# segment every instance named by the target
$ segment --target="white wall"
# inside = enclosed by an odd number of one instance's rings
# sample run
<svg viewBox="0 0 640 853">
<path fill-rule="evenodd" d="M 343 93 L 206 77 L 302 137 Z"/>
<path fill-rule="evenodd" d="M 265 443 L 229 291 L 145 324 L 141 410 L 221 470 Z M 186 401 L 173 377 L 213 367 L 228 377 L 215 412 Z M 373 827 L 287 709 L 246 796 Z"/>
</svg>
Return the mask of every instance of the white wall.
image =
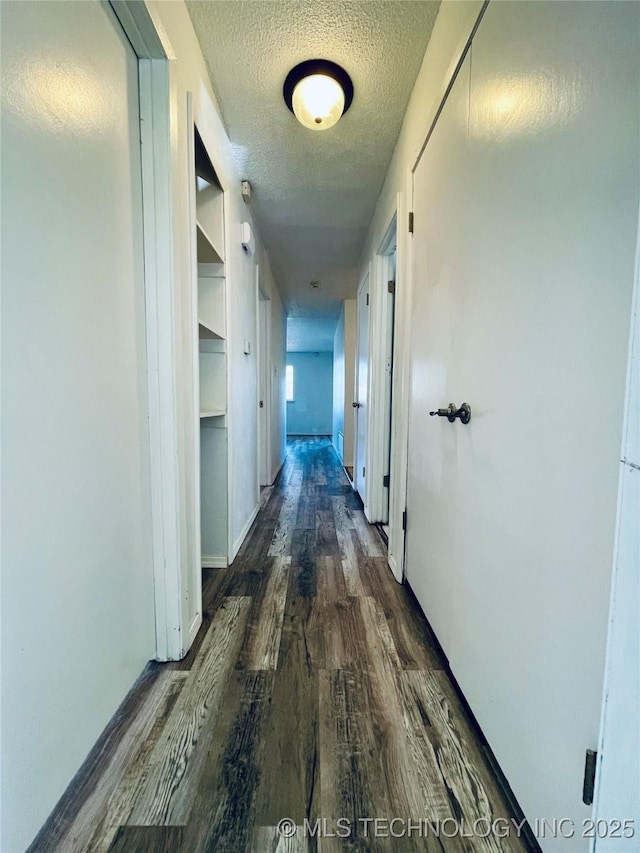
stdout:
<svg viewBox="0 0 640 853">
<path fill-rule="evenodd" d="M 356 300 L 344 300 L 334 337 L 333 390 L 333 410 L 332 443 L 340 456 L 339 433 L 343 433 L 342 464 L 348 467 L 353 467 L 354 435 L 354 418 L 352 404 L 354 400 L 355 364 L 356 320 Z"/>
<path fill-rule="evenodd" d="M 459 135 L 432 141 L 437 152 L 427 167 L 433 185 L 416 210 L 414 305 L 421 313 L 412 330 L 412 411 L 415 417 L 410 449 L 409 578 L 449 653 L 453 669 L 529 819 L 590 816 L 580 799 L 585 749 L 597 741 L 615 513 L 627 335 L 637 221 L 638 177 L 638 4 L 491 4 L 480 28 L 469 75 L 450 121 Z M 445 87 L 479 11 L 481 4 L 443 3 L 362 254 L 362 275 L 379 247 Z M 506 80 L 534 84 L 519 113 L 504 135 L 490 133 L 501 125 L 486 100 L 489 87 Z M 470 428 L 429 420 L 428 409 L 467 398 L 475 409 Z M 588 849 L 578 831 L 573 841 L 541 840 L 545 850 Z M 496 123 L 487 136 L 464 140 L 483 123 Z M 566 406 L 591 415 L 577 419 L 555 415 Z M 442 608 L 434 607 L 439 577 L 443 581 Z M 431 218 L 429 244 L 425 241 L 424 218 Z M 416 530 L 426 534 L 417 550 Z M 461 160 L 456 145 L 467 146 Z"/>
<path fill-rule="evenodd" d="M 179 320 L 178 337 L 179 378 L 180 410 L 185 418 L 181 426 L 184 494 L 181 527 L 183 534 L 183 575 L 199 556 L 194 551 L 190 532 L 199 521 L 192 496 L 196 494 L 194 481 L 195 461 L 193 453 L 192 390 L 191 315 L 183 312 L 190 299 L 191 275 L 188 194 L 188 141 L 191 130 L 186 124 L 186 99 L 188 90 L 193 94 L 194 118 L 226 194 L 225 272 L 229 283 L 227 324 L 229 385 L 228 409 L 231 499 L 229 518 L 231 556 L 235 555 L 258 504 L 259 488 L 257 473 L 257 371 L 256 354 L 257 306 L 255 284 L 255 263 L 260 260 L 261 278 L 272 302 L 272 335 L 276 386 L 282 396 L 284 379 L 282 337 L 283 313 L 278 291 L 248 205 L 242 200 L 240 180 L 233 157 L 232 147 L 221 119 L 204 60 L 185 5 L 181 2 L 166 3 L 149 1 L 147 5 L 177 59 L 172 65 L 172 84 L 178 142 L 175 150 L 173 200 L 175 230 L 174 245 L 175 279 L 182 290 L 176 294 Z M 249 221 L 256 237 L 257 249 L 253 258 L 245 255 L 241 247 L 239 235 L 241 221 Z M 275 405 L 272 433 L 276 458 L 283 453 L 284 411 Z M 194 614 L 186 608 L 183 619 L 188 626 Z M 244 340 L 251 342 L 251 355 L 244 355 Z"/>
<path fill-rule="evenodd" d="M 333 386 L 333 352 L 289 352 L 287 356 L 287 364 L 294 366 L 294 401 L 287 402 L 287 434 L 306 435 L 330 435 L 332 430 Z"/>
<path fill-rule="evenodd" d="M 154 650 L 154 628 L 148 424 L 145 366 L 144 297 L 136 58 L 109 10 L 100 3 L 13 3 L 2 6 L 2 303 L 2 833 L 0 849 L 14 853 L 27 847 Z"/>
</svg>

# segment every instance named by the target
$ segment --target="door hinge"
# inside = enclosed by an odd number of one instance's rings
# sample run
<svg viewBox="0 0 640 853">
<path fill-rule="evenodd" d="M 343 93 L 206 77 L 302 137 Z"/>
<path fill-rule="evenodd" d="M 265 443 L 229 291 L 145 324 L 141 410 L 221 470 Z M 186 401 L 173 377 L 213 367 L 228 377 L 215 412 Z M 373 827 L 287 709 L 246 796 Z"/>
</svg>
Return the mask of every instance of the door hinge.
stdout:
<svg viewBox="0 0 640 853">
<path fill-rule="evenodd" d="M 368 307 L 369 303 L 369 293 L 367 293 L 366 296 L 366 304 Z"/>
<path fill-rule="evenodd" d="M 597 751 L 586 749 L 584 776 L 582 800 L 585 805 L 592 805 L 594 793 L 597 758 Z"/>
<path fill-rule="evenodd" d="M 410 233 L 414 233 L 414 214 L 413 212 L 409 212 L 408 217 L 408 229 Z"/>
<path fill-rule="evenodd" d="M 363 479 L 365 476 L 366 468 L 363 466 L 362 473 Z"/>
<path fill-rule="evenodd" d="M 407 510 L 405 509 L 402 514 L 402 527 L 403 531 L 406 531 L 407 527 Z"/>
<path fill-rule="evenodd" d="M 389 488 L 390 484 L 390 474 L 389 476 L 388 474 L 383 476 L 383 487 L 385 488 Z"/>
<path fill-rule="evenodd" d="M 262 408 L 264 407 L 264 403 L 263 400 L 260 400 L 259 403 L 259 407 Z"/>
<path fill-rule="evenodd" d="M 388 282 L 388 293 L 393 294 L 395 294 L 396 290 L 396 282 L 392 280 Z"/>
</svg>

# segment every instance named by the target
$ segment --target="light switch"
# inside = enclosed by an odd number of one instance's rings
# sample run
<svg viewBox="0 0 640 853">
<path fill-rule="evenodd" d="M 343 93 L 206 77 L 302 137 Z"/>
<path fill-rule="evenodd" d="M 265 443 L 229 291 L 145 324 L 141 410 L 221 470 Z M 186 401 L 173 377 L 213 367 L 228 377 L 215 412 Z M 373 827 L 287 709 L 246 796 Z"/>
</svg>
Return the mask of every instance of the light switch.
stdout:
<svg viewBox="0 0 640 853">
<path fill-rule="evenodd" d="M 244 342 L 244 354 L 249 355 L 250 355 L 251 351 L 251 345 L 249 340 L 245 339 Z"/>
</svg>

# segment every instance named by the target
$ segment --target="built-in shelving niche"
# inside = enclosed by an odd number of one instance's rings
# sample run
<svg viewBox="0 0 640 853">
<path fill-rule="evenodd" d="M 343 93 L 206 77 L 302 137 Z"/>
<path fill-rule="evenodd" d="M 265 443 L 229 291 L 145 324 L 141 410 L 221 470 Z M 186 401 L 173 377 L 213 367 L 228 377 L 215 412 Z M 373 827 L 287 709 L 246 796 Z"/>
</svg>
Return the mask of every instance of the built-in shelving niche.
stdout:
<svg viewBox="0 0 640 853">
<path fill-rule="evenodd" d="M 198 274 L 198 326 L 199 348 L 201 530 L 202 567 L 219 567 L 227 565 L 228 545 L 228 450 L 227 427 L 227 370 L 226 281 L 224 257 L 224 194 L 206 149 L 196 127 L 195 134 L 196 223 Z"/>
</svg>

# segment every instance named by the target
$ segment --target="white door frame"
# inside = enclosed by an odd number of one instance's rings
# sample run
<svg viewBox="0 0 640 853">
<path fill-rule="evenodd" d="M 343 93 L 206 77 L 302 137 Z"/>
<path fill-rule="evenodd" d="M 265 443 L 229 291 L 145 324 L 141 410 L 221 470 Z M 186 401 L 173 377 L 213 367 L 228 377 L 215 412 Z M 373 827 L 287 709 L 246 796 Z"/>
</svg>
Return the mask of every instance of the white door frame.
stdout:
<svg viewBox="0 0 640 853">
<path fill-rule="evenodd" d="M 408 223 L 413 199 L 413 172 L 409 169 L 406 174 L 406 188 L 397 194 L 396 264 L 395 326 L 392 387 L 391 442 L 388 551 L 388 563 L 397 581 L 402 582 L 404 575 L 405 553 L 405 522 L 408 464 L 408 444 L 410 397 L 410 349 L 412 325 L 411 320 L 412 290 L 412 246 Z"/>
<path fill-rule="evenodd" d="M 272 480 L 271 445 L 271 422 L 272 400 L 271 377 L 271 361 L 270 357 L 271 347 L 271 306 L 270 297 L 260 288 L 260 280 L 259 265 L 256 265 L 256 321 L 257 361 L 258 451 L 258 492 L 261 486 L 271 485 Z"/>
<path fill-rule="evenodd" d="M 174 54 L 165 34 L 157 28 L 146 5 L 135 0 L 111 0 L 111 5 L 138 57 L 139 75 L 144 238 L 145 311 L 147 347 L 152 524 L 156 636 L 156 659 L 173 660 L 181 658 L 189 644 L 188 630 L 182 624 L 181 608 L 182 584 L 180 560 L 178 434 L 176 375 L 172 195 L 173 159 L 171 117 L 171 102 L 175 95 L 175 84 L 169 59 Z"/>
<path fill-rule="evenodd" d="M 389 526 L 388 561 L 396 580 L 401 581 L 405 578 L 405 556 L 406 528 L 411 522 L 407 511 L 408 447 L 410 407 L 412 310 L 413 290 L 412 230 L 409 226 L 409 217 L 413 215 L 414 174 L 434 129 L 442 107 L 464 61 L 474 35 L 491 0 L 482 0 L 482 7 L 471 6 L 469 10 L 470 32 L 462 37 L 456 46 L 450 69 L 441 84 L 439 94 L 432 102 L 424 117 L 424 131 L 420 136 L 421 140 L 410 159 L 412 164 L 405 174 L 405 188 L 397 195 L 397 216 L 398 220 L 396 278 L 402 283 L 396 293 L 396 342 L 394 356 L 391 475 Z"/>
<path fill-rule="evenodd" d="M 628 820 L 640 813 L 640 771 L 637 758 L 640 751 L 640 728 L 638 724 L 640 703 L 640 625 L 638 617 L 640 606 L 640 436 L 638 412 L 640 397 L 640 227 L 639 223 L 626 386 L 626 396 L 619 468 L 619 488 L 604 681 L 593 807 L 593 821 Z M 637 844 L 637 826 L 636 837 L 629 838 L 627 832 L 616 842 L 615 850 L 631 852 Z M 590 846 L 591 852 L 603 850 L 610 840 L 596 834 Z"/>
<path fill-rule="evenodd" d="M 383 478 L 386 473 L 385 444 L 386 420 L 389 415 L 389 391 L 387 361 L 391 356 L 389 334 L 393 296 L 387 291 L 392 267 L 390 254 L 396 245 L 397 217 L 395 211 L 374 260 L 373 270 L 374 275 L 370 291 L 369 348 L 370 393 L 367 441 L 370 446 L 370 459 L 367 470 L 370 474 L 367 487 L 369 519 L 372 523 L 386 521 L 386 499 Z"/>
<path fill-rule="evenodd" d="M 363 503 L 365 515 L 369 519 L 368 498 L 369 478 L 366 474 L 370 466 L 371 458 L 369 438 L 371 402 L 371 373 L 370 367 L 371 339 L 371 319 L 369 314 L 367 322 L 368 333 L 367 352 L 367 399 L 365 404 L 364 439 L 364 453 L 362 458 L 359 452 L 359 434 L 362 415 L 360 407 L 356 405 L 354 429 L 354 465 L 353 488 L 359 493 Z M 370 311 L 370 307 L 364 300 L 364 292 L 368 291 L 370 300 L 371 282 L 371 264 L 358 285 L 356 316 L 356 347 L 355 370 L 354 404 L 359 403 L 360 369 L 360 320 L 362 310 Z M 359 472 L 362 468 L 366 469 L 363 478 L 363 487 L 361 492 L 356 488 L 360 479 Z"/>
<path fill-rule="evenodd" d="M 365 493 L 363 497 L 367 519 L 373 522 L 382 519 L 385 498 L 382 478 L 385 472 L 384 445 L 387 388 L 386 379 L 386 348 L 378 346 L 381 340 L 386 340 L 391 302 L 387 285 L 390 267 L 389 251 L 394 243 L 396 247 L 396 279 L 393 364 L 392 384 L 390 478 L 388 525 L 388 563 L 397 581 L 402 582 L 404 574 L 405 531 L 404 523 L 406 504 L 410 391 L 410 349 L 412 286 L 411 265 L 411 242 L 408 224 L 413 195 L 413 172 L 409 169 L 406 174 L 406 189 L 397 194 L 396 209 L 388 224 L 375 259 L 374 276 L 370 276 L 371 309 L 369 331 L 369 397 L 367 405 L 367 443 L 366 464 Z"/>
</svg>

